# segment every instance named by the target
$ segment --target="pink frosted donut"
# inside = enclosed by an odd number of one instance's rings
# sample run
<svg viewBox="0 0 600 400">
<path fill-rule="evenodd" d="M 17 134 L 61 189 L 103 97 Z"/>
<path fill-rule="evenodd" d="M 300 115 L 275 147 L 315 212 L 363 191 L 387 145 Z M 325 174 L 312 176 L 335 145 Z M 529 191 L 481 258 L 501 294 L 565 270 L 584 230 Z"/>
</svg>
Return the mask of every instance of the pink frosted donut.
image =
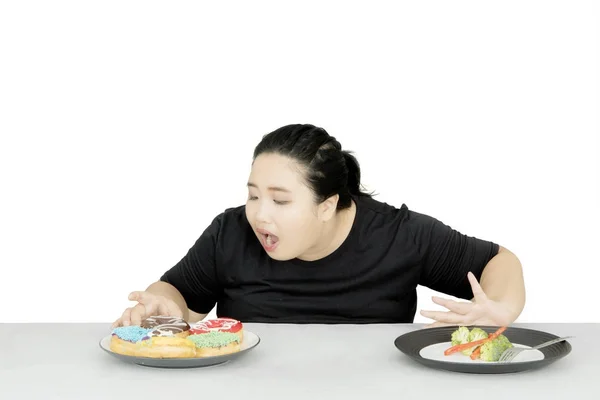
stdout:
<svg viewBox="0 0 600 400">
<path fill-rule="evenodd" d="M 212 332 L 225 332 L 237 334 L 242 341 L 243 337 L 243 324 L 239 321 L 234 319 L 228 318 L 216 318 L 191 324 L 190 329 L 190 335 L 195 335 L 207 333 Z"/>
</svg>

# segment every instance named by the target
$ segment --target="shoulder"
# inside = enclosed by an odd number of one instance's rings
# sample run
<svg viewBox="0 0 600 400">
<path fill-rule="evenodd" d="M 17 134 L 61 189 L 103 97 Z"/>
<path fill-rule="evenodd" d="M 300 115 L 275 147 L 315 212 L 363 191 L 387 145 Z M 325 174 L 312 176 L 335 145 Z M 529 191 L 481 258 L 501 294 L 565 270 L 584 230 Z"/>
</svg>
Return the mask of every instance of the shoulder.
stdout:
<svg viewBox="0 0 600 400">
<path fill-rule="evenodd" d="M 353 197 L 358 209 L 363 213 L 372 217 L 395 217 L 400 216 L 405 217 L 408 211 L 408 207 L 403 203 L 398 207 L 376 199 L 371 197 L 361 197 Z"/>
<path fill-rule="evenodd" d="M 409 208 L 406 203 L 402 203 L 398 206 L 392 205 L 382 201 L 367 197 L 358 197 L 353 199 L 355 200 L 360 213 L 364 216 L 364 221 L 377 220 L 391 224 L 398 224 L 398 227 L 431 223 L 436 220 L 428 215 L 417 212 Z"/>
<path fill-rule="evenodd" d="M 249 224 L 246 218 L 245 209 L 245 205 L 240 205 L 226 208 L 214 217 L 209 228 L 213 234 L 221 238 L 233 235 L 238 235 L 246 230 L 250 228 Z"/>
<path fill-rule="evenodd" d="M 359 240 L 363 243 L 374 242 L 382 243 L 390 240 L 394 241 L 398 239 L 398 234 L 404 232 L 408 233 L 405 228 L 405 224 L 410 215 L 407 205 L 403 203 L 399 206 L 395 206 L 371 197 L 353 197 L 357 209 L 354 229 L 359 236 Z"/>
<path fill-rule="evenodd" d="M 212 231 L 212 243 L 214 254 L 216 264 L 235 275 L 240 274 L 240 269 L 251 264 L 262 257 L 262 247 L 248 221 L 246 215 L 246 206 L 242 205 L 225 209 L 215 217 L 210 228 Z M 225 277 L 222 279 L 230 279 Z"/>
<path fill-rule="evenodd" d="M 363 230 L 372 230 L 375 228 L 383 228 L 389 232 L 405 232 L 408 236 L 413 236 L 418 232 L 426 231 L 443 224 L 437 219 L 429 215 L 410 209 L 407 204 L 402 203 L 398 206 L 392 205 L 382 201 L 367 197 L 357 197 L 355 199 L 360 217 L 360 224 Z"/>
<path fill-rule="evenodd" d="M 238 206 L 230 207 L 225 209 L 220 215 L 219 213 L 221 219 L 229 223 L 237 223 L 240 221 L 246 221 L 245 205 L 240 205 Z"/>
</svg>

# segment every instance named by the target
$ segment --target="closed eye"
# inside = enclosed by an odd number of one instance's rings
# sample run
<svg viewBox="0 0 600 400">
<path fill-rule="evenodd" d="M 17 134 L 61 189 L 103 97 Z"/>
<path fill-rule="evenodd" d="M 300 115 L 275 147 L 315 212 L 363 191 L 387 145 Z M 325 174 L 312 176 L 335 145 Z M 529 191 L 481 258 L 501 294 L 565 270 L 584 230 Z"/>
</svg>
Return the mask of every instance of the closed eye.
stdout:
<svg viewBox="0 0 600 400">
<path fill-rule="evenodd" d="M 289 201 L 283 201 L 273 200 L 274 203 L 278 205 L 285 205 L 291 202 Z M 250 201 L 256 200 L 259 198 L 256 196 L 250 196 L 249 194 L 248 199 Z"/>
</svg>

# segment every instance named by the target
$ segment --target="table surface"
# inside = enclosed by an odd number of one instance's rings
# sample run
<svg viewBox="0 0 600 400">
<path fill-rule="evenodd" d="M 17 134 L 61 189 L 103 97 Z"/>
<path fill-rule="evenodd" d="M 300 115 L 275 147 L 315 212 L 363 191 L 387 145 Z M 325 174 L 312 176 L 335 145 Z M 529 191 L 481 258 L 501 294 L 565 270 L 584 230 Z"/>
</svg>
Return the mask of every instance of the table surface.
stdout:
<svg viewBox="0 0 600 400">
<path fill-rule="evenodd" d="M 396 349 L 393 342 L 396 337 L 410 331 L 423 328 L 421 324 L 326 325 L 245 324 L 245 328 L 260 336 L 261 344 L 238 359 L 218 366 L 188 369 L 158 369 L 122 362 L 99 348 L 99 341 L 110 332 L 110 324 L 58 324 L 0 324 L 0 399 L 168 399 L 190 393 L 196 398 L 267 399 L 315 399 L 336 398 L 345 400 L 379 398 L 409 399 L 418 397 L 468 400 L 478 398 L 489 400 L 513 398 L 542 399 L 600 399 L 600 347 L 597 339 L 600 335 L 600 324 L 515 324 L 515 326 L 541 330 L 561 336 L 571 336 L 572 353 L 545 368 L 516 374 L 492 375 L 473 375 L 430 369 L 412 360 Z"/>
</svg>

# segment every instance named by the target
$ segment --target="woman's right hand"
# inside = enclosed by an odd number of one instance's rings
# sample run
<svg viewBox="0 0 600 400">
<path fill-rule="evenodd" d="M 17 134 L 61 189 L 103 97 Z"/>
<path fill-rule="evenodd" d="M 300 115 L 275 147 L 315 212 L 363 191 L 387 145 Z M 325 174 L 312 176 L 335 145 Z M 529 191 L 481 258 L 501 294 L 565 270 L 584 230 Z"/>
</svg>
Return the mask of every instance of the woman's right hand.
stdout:
<svg viewBox="0 0 600 400">
<path fill-rule="evenodd" d="M 128 296 L 129 300 L 138 302 L 138 304 L 125 310 L 120 318 L 115 321 L 112 326 L 114 328 L 122 326 L 141 325 L 142 320 L 148 317 L 153 316 L 160 315 L 178 317 L 183 318 L 183 313 L 179 306 L 172 300 L 166 297 L 145 291 L 135 291 Z"/>
</svg>

